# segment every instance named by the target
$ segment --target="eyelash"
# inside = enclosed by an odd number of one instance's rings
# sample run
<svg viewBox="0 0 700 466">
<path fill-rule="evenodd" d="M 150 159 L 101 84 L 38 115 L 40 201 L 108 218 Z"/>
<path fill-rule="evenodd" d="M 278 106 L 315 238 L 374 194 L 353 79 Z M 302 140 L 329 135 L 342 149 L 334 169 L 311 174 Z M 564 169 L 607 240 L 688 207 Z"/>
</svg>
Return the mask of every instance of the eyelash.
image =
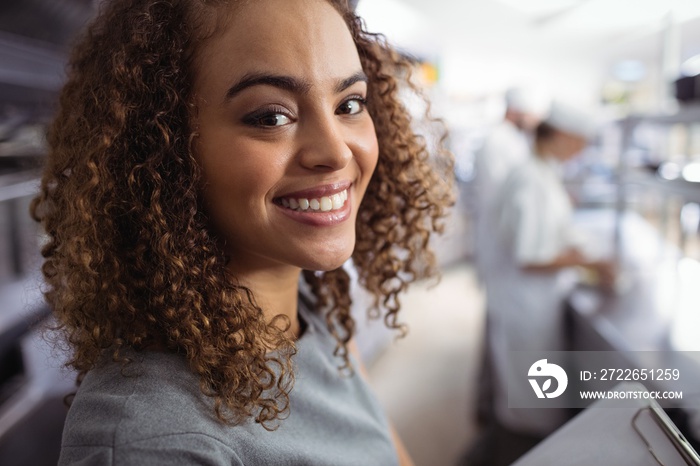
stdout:
<svg viewBox="0 0 700 466">
<path fill-rule="evenodd" d="M 285 107 L 267 107 L 269 108 L 264 108 L 247 115 L 243 119 L 243 123 L 247 125 L 262 128 L 274 128 L 281 125 L 270 125 L 261 123 L 264 118 L 276 117 L 280 115 L 290 120 L 294 120 Z M 359 102 L 360 107 L 356 113 L 337 113 L 335 114 L 353 116 L 364 112 L 366 108 L 367 99 L 359 95 L 353 95 L 344 100 L 339 106 L 338 109 L 350 102 L 355 101 Z"/>
<path fill-rule="evenodd" d="M 274 127 L 278 125 L 265 125 L 260 123 L 263 119 L 280 115 L 291 120 L 293 119 L 286 108 L 277 106 L 274 106 L 261 109 L 243 117 L 243 123 L 252 126 L 266 128 Z"/>
<path fill-rule="evenodd" d="M 349 97 L 340 104 L 339 108 L 349 103 L 350 102 L 355 101 L 359 102 L 360 106 L 360 108 L 357 113 L 349 114 L 343 114 L 346 115 L 354 115 L 359 114 L 365 111 L 367 103 L 367 99 L 359 95 L 354 95 Z"/>
</svg>

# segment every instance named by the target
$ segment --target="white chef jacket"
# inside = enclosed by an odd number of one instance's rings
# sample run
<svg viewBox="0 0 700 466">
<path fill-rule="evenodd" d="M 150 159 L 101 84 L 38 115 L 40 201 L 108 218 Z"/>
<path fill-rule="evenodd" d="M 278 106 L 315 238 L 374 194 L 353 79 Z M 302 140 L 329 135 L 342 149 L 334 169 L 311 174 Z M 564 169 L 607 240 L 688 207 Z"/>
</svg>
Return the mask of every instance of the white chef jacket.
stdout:
<svg viewBox="0 0 700 466">
<path fill-rule="evenodd" d="M 496 211 L 495 201 L 502 184 L 512 169 L 525 161 L 530 155 L 530 145 L 527 136 L 510 121 L 504 120 L 493 128 L 491 132 L 486 138 L 482 147 L 475 153 L 475 170 L 477 186 L 477 200 L 475 250 L 476 266 L 478 274 L 485 284 L 489 281 L 486 276 L 489 272 L 489 265 L 493 262 L 491 258 L 493 245 L 491 234 L 495 225 Z"/>
<path fill-rule="evenodd" d="M 496 229 L 490 233 L 495 247 L 486 288 L 487 304 L 490 326 L 489 335 L 496 381 L 495 407 L 498 420 L 507 427 L 524 432 L 546 435 L 559 426 L 565 419 L 565 414 L 555 409 L 507 410 L 507 397 L 508 377 L 521 377 L 515 371 L 508 351 L 563 350 L 563 301 L 575 284 L 575 271 L 567 269 L 549 273 L 524 271 L 523 266 L 533 264 L 546 264 L 577 243 L 571 228 L 572 205 L 560 179 L 558 163 L 550 158 L 544 158 L 536 155 L 530 157 L 521 165 L 513 169 L 504 182 L 495 202 L 497 208 Z"/>
</svg>

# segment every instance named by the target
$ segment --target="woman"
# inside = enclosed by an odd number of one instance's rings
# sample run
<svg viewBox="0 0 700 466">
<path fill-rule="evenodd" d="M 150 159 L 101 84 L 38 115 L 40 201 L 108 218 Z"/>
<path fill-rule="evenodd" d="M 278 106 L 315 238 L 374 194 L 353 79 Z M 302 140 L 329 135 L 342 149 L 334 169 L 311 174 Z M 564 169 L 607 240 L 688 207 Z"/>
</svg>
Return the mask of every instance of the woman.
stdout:
<svg viewBox="0 0 700 466">
<path fill-rule="evenodd" d="M 81 382 L 66 421 L 60 464 L 397 464 L 411 463 L 357 369 L 347 274 L 341 266 L 352 256 L 361 284 L 373 295 L 387 325 L 398 330 L 399 294 L 412 280 L 436 272 L 427 243 L 451 199 L 449 172 L 436 173 L 421 138 L 411 132 L 409 116 L 398 100 L 399 76 L 406 76 L 410 65 L 363 28 L 341 0 L 286 1 L 120 0 L 109 3 L 75 48 L 58 115 L 48 136 L 51 149 L 34 214 L 44 225 L 50 239 L 44 249 L 48 301 L 73 352 L 70 365 L 79 371 Z M 301 278 L 311 300 L 298 292 Z"/>
</svg>

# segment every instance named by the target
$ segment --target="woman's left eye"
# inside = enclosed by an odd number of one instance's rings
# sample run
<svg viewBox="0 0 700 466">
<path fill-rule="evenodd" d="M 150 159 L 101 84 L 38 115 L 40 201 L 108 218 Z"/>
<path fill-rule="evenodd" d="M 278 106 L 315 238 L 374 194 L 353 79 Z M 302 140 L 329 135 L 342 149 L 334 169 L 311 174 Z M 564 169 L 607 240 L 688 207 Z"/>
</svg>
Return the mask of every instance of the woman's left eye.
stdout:
<svg viewBox="0 0 700 466">
<path fill-rule="evenodd" d="M 343 102 L 338 108 L 336 112 L 338 114 L 348 115 L 352 115 L 357 114 L 363 111 L 366 103 L 365 99 L 358 97 L 354 97 Z"/>
</svg>

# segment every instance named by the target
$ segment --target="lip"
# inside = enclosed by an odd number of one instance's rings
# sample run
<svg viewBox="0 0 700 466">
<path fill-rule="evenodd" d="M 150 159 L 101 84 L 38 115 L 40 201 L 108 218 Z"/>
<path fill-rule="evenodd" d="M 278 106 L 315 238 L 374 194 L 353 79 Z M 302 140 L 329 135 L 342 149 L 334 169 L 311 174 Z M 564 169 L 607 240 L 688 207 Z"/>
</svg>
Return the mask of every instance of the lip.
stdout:
<svg viewBox="0 0 700 466">
<path fill-rule="evenodd" d="M 291 192 L 275 197 L 275 201 L 284 198 L 318 198 L 335 194 L 341 192 L 346 189 L 349 189 L 352 184 L 351 181 L 344 180 L 339 182 L 302 190 Z"/>
<path fill-rule="evenodd" d="M 353 183 L 347 181 L 336 183 L 293 192 L 275 198 L 275 201 L 285 198 L 317 198 L 325 196 L 330 196 L 348 189 L 348 197 L 341 209 L 326 212 L 318 211 L 299 211 L 286 208 L 277 202 L 273 202 L 276 208 L 285 216 L 299 223 L 316 227 L 337 225 L 345 221 L 349 218 L 352 211 L 352 191 L 349 189 Z"/>
</svg>

